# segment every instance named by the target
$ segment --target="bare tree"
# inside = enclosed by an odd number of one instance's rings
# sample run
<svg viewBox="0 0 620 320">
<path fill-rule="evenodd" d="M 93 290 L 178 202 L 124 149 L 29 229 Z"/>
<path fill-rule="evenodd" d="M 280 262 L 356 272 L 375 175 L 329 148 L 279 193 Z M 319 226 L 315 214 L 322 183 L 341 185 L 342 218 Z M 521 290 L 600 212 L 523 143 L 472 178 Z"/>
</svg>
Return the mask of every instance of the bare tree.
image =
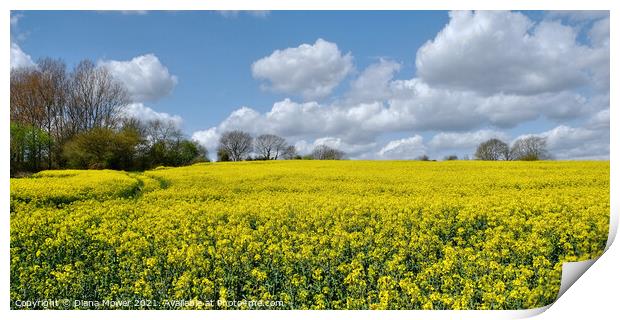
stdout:
<svg viewBox="0 0 620 320">
<path fill-rule="evenodd" d="M 253 139 L 250 134 L 239 130 L 235 130 L 226 132 L 220 137 L 218 149 L 218 153 L 221 152 L 227 155 L 228 158 L 233 161 L 240 161 L 246 158 L 252 150 Z"/>
<path fill-rule="evenodd" d="M 60 60 L 46 58 L 38 61 L 38 71 L 40 75 L 40 83 L 38 87 L 39 100 L 44 111 L 44 128 L 52 139 L 48 139 L 47 152 L 48 150 L 48 168 L 52 167 L 53 158 L 58 162 L 61 158 L 62 149 L 61 146 L 66 139 L 65 132 L 65 117 L 68 80 L 65 64 Z"/>
<path fill-rule="evenodd" d="M 20 125 L 11 125 L 12 133 L 12 141 L 20 141 L 13 144 L 14 149 L 20 149 L 15 158 L 14 164 L 18 167 L 27 162 L 30 170 L 37 171 L 43 157 L 42 152 L 45 146 L 38 137 L 43 128 L 43 124 L 45 120 L 45 111 L 39 99 L 39 95 L 37 94 L 40 78 L 36 68 L 18 68 L 11 69 L 10 82 L 10 119 L 12 123 L 25 125 L 23 130 L 19 130 Z M 17 133 L 24 131 L 23 139 L 16 139 Z M 29 147 L 25 148 L 26 143 Z"/>
<path fill-rule="evenodd" d="M 512 159 L 517 160 L 538 160 L 549 159 L 550 155 L 547 150 L 546 143 L 546 139 L 542 137 L 536 136 L 528 136 L 530 137 L 521 138 L 514 142 L 510 152 Z"/>
<path fill-rule="evenodd" d="M 144 129 L 146 138 L 151 143 L 163 142 L 168 141 L 178 141 L 182 139 L 183 135 L 181 131 L 173 122 L 167 121 L 158 120 L 149 121 L 142 125 Z"/>
<path fill-rule="evenodd" d="M 343 151 L 330 147 L 326 145 L 317 145 L 313 150 L 311 154 L 312 158 L 318 160 L 340 160 L 344 158 L 345 154 Z"/>
<path fill-rule="evenodd" d="M 264 134 L 257 137 L 254 142 L 254 151 L 258 154 L 259 158 L 267 160 L 277 160 L 280 155 L 284 152 L 287 146 L 285 139 L 279 136 L 271 134 Z"/>
<path fill-rule="evenodd" d="M 153 164 L 174 165 L 181 165 L 205 160 L 206 150 L 195 142 L 185 139 L 179 129 L 171 122 L 154 121 L 149 123 L 123 117 L 120 109 L 128 103 L 126 88 L 104 67 L 99 67 L 89 60 L 81 61 L 70 74 L 61 60 L 46 58 L 38 61 L 35 67 L 11 69 L 10 84 L 11 174 L 17 174 L 22 170 L 37 171 L 46 167 L 66 167 L 73 158 L 88 158 L 95 151 L 105 150 L 107 162 L 103 163 L 104 167 L 136 169 L 150 168 Z"/>
<path fill-rule="evenodd" d="M 34 126 L 38 128 L 42 128 L 45 119 L 44 108 L 42 108 L 42 104 L 39 100 L 38 87 L 40 84 L 40 75 L 36 68 L 15 68 L 11 69 L 10 80 L 10 120 Z"/>
<path fill-rule="evenodd" d="M 82 60 L 74 70 L 71 76 L 70 92 L 68 104 L 67 114 L 72 133 L 80 132 L 94 128 L 112 128 L 116 126 L 118 122 L 120 114 L 120 108 L 128 103 L 128 95 L 121 83 L 114 79 L 108 70 L 102 67 L 97 67 L 91 60 Z"/>
<path fill-rule="evenodd" d="M 475 154 L 475 158 L 481 160 L 510 160 L 510 150 L 508 145 L 504 142 L 498 139 L 494 138 L 486 141 L 480 144 L 477 149 Z"/>
<path fill-rule="evenodd" d="M 31 132 L 43 131 L 48 138 L 39 141 L 45 140 L 45 144 L 30 142 L 33 147 L 31 158 L 36 158 L 36 163 L 46 163 L 49 169 L 55 164 L 62 166 L 62 148 L 65 143 L 77 134 L 97 127 L 112 128 L 116 126 L 119 113 L 119 108 L 127 103 L 127 95 L 123 86 L 113 78 L 107 70 L 97 67 L 90 61 L 86 60 L 81 62 L 69 76 L 65 64 L 60 60 L 45 58 L 38 61 L 36 67 L 11 69 L 10 100 L 10 117 L 12 122 L 31 127 Z M 31 167 L 38 170 L 38 164 Z M 31 134 L 32 139 L 38 135 Z"/>
<path fill-rule="evenodd" d="M 37 68 L 15 68 L 11 70 L 10 97 L 10 113 L 11 121 L 30 126 L 35 130 L 41 130 L 49 137 L 44 145 L 37 144 L 33 151 L 36 155 L 37 162 L 41 162 L 43 157 L 47 158 L 47 168 L 52 168 L 53 159 L 59 160 L 60 156 L 60 148 L 54 148 L 54 142 L 59 141 L 62 135 L 63 113 L 65 105 L 66 81 L 66 72 L 65 65 L 61 61 L 47 58 L 38 61 Z"/>
<path fill-rule="evenodd" d="M 290 145 L 288 146 L 287 146 L 282 154 L 282 158 L 286 160 L 291 160 L 296 158 L 297 157 L 298 157 L 297 151 L 294 145 Z"/>
</svg>

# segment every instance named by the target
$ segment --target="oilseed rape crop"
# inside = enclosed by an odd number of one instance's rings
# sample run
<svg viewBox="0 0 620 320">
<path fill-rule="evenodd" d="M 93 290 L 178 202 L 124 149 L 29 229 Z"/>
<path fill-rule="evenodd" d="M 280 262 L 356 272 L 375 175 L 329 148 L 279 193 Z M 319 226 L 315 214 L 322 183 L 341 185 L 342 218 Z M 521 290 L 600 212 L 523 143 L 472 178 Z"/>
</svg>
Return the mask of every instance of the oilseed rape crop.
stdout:
<svg viewBox="0 0 620 320">
<path fill-rule="evenodd" d="M 609 162 L 597 161 L 489 162 L 467 161 L 424 162 L 418 161 L 305 161 L 301 160 L 203 164 L 135 173 L 112 171 L 46 171 L 29 178 L 11 179 L 10 293 L 12 309 L 18 300 L 57 299 L 100 301 L 148 301 L 138 305 L 50 306 L 56 308 L 253 309 L 524 309 L 544 306 L 556 300 L 560 284 L 562 263 L 593 258 L 603 253 L 607 238 L 609 221 Z M 171 304 L 164 301 L 243 301 L 279 301 L 276 305 L 228 304 Z"/>
</svg>

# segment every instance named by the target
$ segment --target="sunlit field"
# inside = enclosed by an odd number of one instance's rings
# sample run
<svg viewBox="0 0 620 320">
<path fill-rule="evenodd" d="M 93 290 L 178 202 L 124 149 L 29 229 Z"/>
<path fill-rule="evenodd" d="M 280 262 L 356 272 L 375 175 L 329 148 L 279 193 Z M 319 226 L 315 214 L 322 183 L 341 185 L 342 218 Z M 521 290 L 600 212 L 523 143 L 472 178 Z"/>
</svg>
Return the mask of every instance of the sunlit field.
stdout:
<svg viewBox="0 0 620 320">
<path fill-rule="evenodd" d="M 299 161 L 209 163 L 177 168 L 160 168 L 142 173 L 115 171 L 45 171 L 28 178 L 11 179 L 10 293 L 12 302 L 19 300 L 60 299 L 98 301 L 131 301 L 130 305 L 48 306 L 52 308 L 151 309 L 205 308 L 312 309 L 516 309 L 542 307 L 554 301 L 559 291 L 562 262 L 585 260 L 601 255 L 607 239 L 609 219 L 609 161 L 544 161 L 540 162 L 416 161 Z M 264 304 L 198 303 L 208 301 L 243 301 L 264 301 Z"/>
</svg>

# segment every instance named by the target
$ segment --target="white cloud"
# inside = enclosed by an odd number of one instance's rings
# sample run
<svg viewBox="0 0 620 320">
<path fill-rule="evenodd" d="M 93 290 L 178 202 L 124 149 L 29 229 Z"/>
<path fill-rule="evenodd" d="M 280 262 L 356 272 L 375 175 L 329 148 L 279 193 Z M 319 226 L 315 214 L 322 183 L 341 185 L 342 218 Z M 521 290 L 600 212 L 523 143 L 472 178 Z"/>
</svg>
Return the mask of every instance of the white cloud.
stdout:
<svg viewBox="0 0 620 320">
<path fill-rule="evenodd" d="M 376 143 L 373 142 L 369 143 L 346 143 L 343 139 L 334 137 L 322 137 L 314 141 L 314 146 L 322 145 L 326 145 L 333 148 L 338 149 L 345 152 L 349 156 L 356 156 L 361 153 L 367 152 L 375 147 Z"/>
<path fill-rule="evenodd" d="M 538 135 L 546 138 L 548 149 L 555 158 L 560 159 L 609 159 L 609 129 L 602 128 L 598 129 L 591 129 L 584 127 L 572 127 L 564 125 L 560 125 L 548 131 L 544 132 Z"/>
<path fill-rule="evenodd" d="M 508 135 L 503 132 L 495 130 L 484 129 L 479 131 L 458 133 L 454 132 L 442 132 L 437 134 L 430 140 L 429 145 L 431 147 L 438 150 L 447 149 L 474 149 L 481 143 L 490 139 L 495 138 L 505 141 L 508 141 Z"/>
<path fill-rule="evenodd" d="M 343 55 L 335 44 L 319 38 L 314 44 L 303 44 L 297 47 L 274 51 L 271 55 L 254 62 L 251 67 L 254 78 L 268 81 L 270 83 L 264 87 L 277 92 L 292 94 L 299 94 L 306 99 L 315 99 L 324 97 L 330 94 L 335 87 L 353 70 L 352 57 L 350 53 Z"/>
<path fill-rule="evenodd" d="M 197 131 L 193 133 L 191 138 L 199 143 L 207 149 L 211 153 L 214 155 L 217 147 L 220 136 L 221 135 L 216 127 L 213 127 L 206 130 Z"/>
<path fill-rule="evenodd" d="M 219 126 L 220 131 L 241 130 L 247 131 L 251 133 L 255 134 L 261 131 L 265 131 L 267 133 L 272 133 L 264 119 L 263 115 L 253 109 L 246 107 L 242 107 L 232 112 Z"/>
<path fill-rule="evenodd" d="M 452 12 L 450 22 L 433 40 L 428 42 L 418 51 L 416 63 L 418 75 L 410 79 L 393 79 L 402 66 L 398 62 L 382 59 L 363 70 L 351 83 L 349 91 L 329 104 L 316 101 L 296 102 L 288 98 L 273 104 L 270 110 L 263 113 L 247 106 L 237 109 L 216 127 L 197 132 L 196 136 L 213 145 L 221 132 L 237 129 L 255 134 L 271 133 L 283 136 L 293 142 L 301 152 L 310 152 L 317 143 L 324 142 L 347 152 L 351 158 L 414 158 L 428 151 L 430 156 L 442 156 L 450 152 L 471 152 L 480 142 L 495 137 L 508 141 L 509 137 L 501 128 L 514 128 L 531 121 L 540 121 L 558 127 L 565 123 L 583 123 L 584 127 L 571 136 L 583 136 L 587 131 L 608 132 L 609 102 L 609 34 L 608 19 L 600 17 L 587 32 L 591 45 L 580 44 L 577 40 L 578 29 L 550 20 L 535 22 L 518 12 Z M 314 44 L 279 50 L 253 64 L 252 69 L 255 78 L 268 80 L 271 90 L 300 94 L 306 99 L 326 97 L 353 69 L 351 54 L 343 55 L 336 45 L 320 39 Z M 425 145 L 420 135 L 390 141 L 381 148 L 378 144 L 386 134 L 396 137 L 404 133 L 439 132 Z M 554 141 L 552 152 L 557 152 L 560 157 L 583 156 Z M 591 140 L 591 147 L 608 145 L 608 140 Z M 558 129 L 557 134 L 567 135 L 570 130 Z M 591 152 L 602 155 L 600 148 Z M 578 141 L 573 137 L 565 141 Z"/>
<path fill-rule="evenodd" d="M 607 109 L 606 110 L 602 110 L 592 116 L 586 123 L 586 127 L 590 129 L 598 130 L 601 129 L 605 129 L 609 130 L 610 126 L 610 111 L 611 110 Z"/>
<path fill-rule="evenodd" d="M 601 47 L 609 46 L 610 28 L 610 19 L 606 18 L 598 21 L 593 24 L 592 27 L 588 33 L 589 38 L 594 46 Z"/>
<path fill-rule="evenodd" d="M 156 56 L 152 54 L 146 54 L 134 58 L 128 61 L 119 61 L 113 60 L 99 61 L 98 65 L 106 68 L 119 80 L 125 85 L 129 92 L 133 102 L 144 102 L 157 100 L 171 93 L 178 81 L 177 77 L 170 74 L 168 69 L 164 66 Z"/>
<path fill-rule="evenodd" d="M 578 32 L 572 27 L 562 24 L 558 21 L 544 21 L 536 23 L 524 15 L 516 12 L 482 11 L 477 12 L 459 11 L 450 13 L 450 22 L 433 40 L 426 43 L 418 50 L 416 58 L 417 75 L 429 85 L 460 90 L 470 90 L 490 95 L 499 93 L 528 95 L 561 91 L 576 88 L 588 84 L 591 69 L 605 66 L 609 69 L 609 62 L 599 50 L 579 44 L 576 39 Z"/>
<path fill-rule="evenodd" d="M 270 111 L 262 113 L 248 107 L 242 107 L 234 111 L 216 127 L 205 130 L 194 132 L 193 137 L 209 149 L 213 149 L 217 144 L 217 140 L 223 132 L 234 130 L 243 130 L 255 136 L 265 133 L 276 134 L 286 138 L 291 144 L 296 144 L 301 153 L 309 153 L 316 145 L 325 144 L 342 150 L 351 156 L 370 150 L 374 145 L 376 134 L 357 127 L 360 122 L 370 117 L 373 113 L 364 113 L 355 109 L 340 109 L 332 107 L 322 106 L 316 102 L 298 103 L 286 99 L 275 103 Z"/>
<path fill-rule="evenodd" d="M 431 99 L 428 105 L 424 103 L 428 99 L 422 96 L 421 100 L 409 105 L 402 105 L 392 102 L 386 105 L 381 103 L 363 104 L 350 106 L 322 105 L 316 102 L 297 103 L 288 99 L 275 103 L 269 111 L 262 113 L 248 107 L 239 108 L 216 127 L 194 133 L 193 137 L 209 149 L 213 151 L 222 132 L 237 129 L 247 131 L 255 136 L 264 133 L 273 133 L 284 137 L 303 154 L 309 153 L 316 145 L 325 144 L 345 151 L 350 158 L 412 159 L 424 154 L 437 158 L 449 154 L 471 153 L 480 142 L 496 137 L 509 143 L 509 135 L 502 131 L 494 129 L 483 129 L 461 132 L 443 131 L 438 127 L 468 127 L 475 128 L 484 123 L 492 123 L 490 118 L 478 109 L 478 104 L 485 105 L 483 98 L 467 100 L 456 97 L 449 99 L 440 95 Z M 560 125 L 556 131 L 540 134 L 549 138 L 550 151 L 558 158 L 582 158 L 588 155 L 598 159 L 608 152 L 609 108 L 603 108 L 594 113 L 583 128 L 568 130 Z M 378 144 L 383 134 L 408 131 L 421 132 L 432 130 L 440 130 L 426 145 L 420 135 L 391 141 L 379 149 Z M 470 119 L 460 124 L 456 122 L 458 118 Z M 518 100 L 526 105 L 533 100 Z M 578 144 L 585 140 L 588 146 L 584 147 Z M 541 104 L 536 107 L 542 110 L 545 105 Z M 515 110 L 521 104 L 514 102 Z"/>
<path fill-rule="evenodd" d="M 399 63 L 393 61 L 381 59 L 380 61 L 367 67 L 351 84 L 351 88 L 348 93 L 348 97 L 351 102 L 369 102 L 388 99 L 391 94 L 389 86 L 395 74 L 400 70 L 401 66 Z"/>
<path fill-rule="evenodd" d="M 332 105 L 322 105 L 316 102 L 297 103 L 288 99 L 274 103 L 270 111 L 264 113 L 260 113 L 248 107 L 243 107 L 232 112 L 218 127 L 221 131 L 240 129 L 254 134 L 271 133 L 294 139 L 301 137 L 305 139 L 309 138 L 314 139 L 326 136 L 336 136 L 348 142 L 355 141 L 366 143 L 374 139 L 377 134 L 377 129 L 371 121 L 373 116 L 380 112 L 382 103 L 362 104 L 351 107 L 344 107 Z"/>
<path fill-rule="evenodd" d="M 36 63 L 32 59 L 30 55 L 26 54 L 16 42 L 12 42 L 16 39 L 19 41 L 25 39 L 27 33 L 20 33 L 18 25 L 19 21 L 23 18 L 23 14 L 13 13 L 10 16 L 10 34 L 12 41 L 11 40 L 10 57 L 10 68 L 19 68 L 36 67 Z"/>
<path fill-rule="evenodd" d="M 309 143 L 305 140 L 297 140 L 293 145 L 295 146 L 297 154 L 304 155 L 309 154 L 313 149 L 316 146 L 312 143 Z"/>
<path fill-rule="evenodd" d="M 480 99 L 480 104 L 477 111 L 486 116 L 491 124 L 502 127 L 513 127 L 520 123 L 536 119 L 543 116 L 553 120 L 565 120 L 579 117 L 590 112 L 592 107 L 588 99 L 578 94 L 567 91 L 556 93 L 544 93 L 530 96 L 512 95 L 508 95 L 500 94 Z"/>
<path fill-rule="evenodd" d="M 177 115 L 171 115 L 167 113 L 163 112 L 158 112 L 147 106 L 142 103 L 134 103 L 127 105 L 121 109 L 121 112 L 124 117 L 136 119 L 146 123 L 146 122 L 159 120 L 160 121 L 173 124 L 175 127 L 180 128 L 183 121 L 181 117 Z"/>
<path fill-rule="evenodd" d="M 488 96 L 479 94 L 472 91 L 464 91 L 438 88 L 431 86 L 416 78 L 409 80 L 398 80 L 392 82 L 392 97 L 388 102 L 388 107 L 375 117 L 372 121 L 384 127 L 395 127 L 402 130 L 469 130 L 489 124 L 501 127 L 513 127 L 523 122 L 543 117 L 556 121 L 574 118 L 589 113 L 593 107 L 586 98 L 578 94 L 569 92 L 547 93 L 526 96 L 513 94 L 499 94 Z"/>
<path fill-rule="evenodd" d="M 514 127 L 521 123 L 543 117 L 557 121 L 584 116 L 604 108 L 581 96 L 567 92 L 531 96 L 501 95 L 486 97 L 472 92 L 456 91 L 433 88 L 417 79 L 402 81 L 394 81 L 390 83 L 391 99 L 385 102 L 379 101 L 370 103 L 344 104 L 321 104 L 315 101 L 300 103 L 287 99 L 274 103 L 270 111 L 262 113 L 248 107 L 243 107 L 234 111 L 217 127 L 220 132 L 238 129 L 254 134 L 271 133 L 292 139 L 312 141 L 325 136 L 337 138 L 351 145 L 355 144 L 366 145 L 373 142 L 383 134 L 393 132 L 454 131 L 473 130 L 485 126 Z M 482 130 L 475 133 L 481 138 L 499 131 Z M 435 141 L 438 147 L 440 136 Z M 467 139 L 475 137 L 470 135 Z"/>
<path fill-rule="evenodd" d="M 573 127 L 565 125 L 560 125 L 550 130 L 536 134 L 524 134 L 514 138 L 513 143 L 518 139 L 532 136 L 536 136 L 545 138 L 547 142 L 547 149 L 555 159 L 609 159 L 609 127 L 595 127 L 588 125 L 581 127 Z"/>
<path fill-rule="evenodd" d="M 377 154 L 380 158 L 387 159 L 413 159 L 425 154 L 426 154 L 426 147 L 423 142 L 423 138 L 419 135 L 416 135 L 411 137 L 402 139 L 389 141 Z"/>
<path fill-rule="evenodd" d="M 480 97 L 471 92 L 452 91 L 431 87 L 419 79 L 414 79 L 394 81 L 391 85 L 393 89 L 393 96 L 388 102 L 386 107 L 375 118 L 370 120 L 374 125 L 383 130 L 390 128 L 401 130 L 467 130 L 485 121 L 485 116 L 475 110 L 481 104 Z"/>
<path fill-rule="evenodd" d="M 347 158 L 356 158 L 360 155 L 371 151 L 376 148 L 377 144 L 373 142 L 369 143 L 354 144 L 348 143 L 343 140 L 339 138 L 331 137 L 322 137 L 317 139 L 316 139 L 311 143 L 309 143 L 305 140 L 297 140 L 294 144 L 298 153 L 303 155 L 308 154 L 312 152 L 314 148 L 320 145 L 324 145 L 340 150 L 344 152 Z"/>
<path fill-rule="evenodd" d="M 595 87 L 599 89 L 602 92 L 609 92 L 610 86 L 610 25 L 610 20 L 608 18 L 594 22 L 592 27 L 588 32 L 588 36 L 592 44 L 595 48 L 590 59 L 593 66 L 592 68 L 592 78 Z"/>
<path fill-rule="evenodd" d="M 31 56 L 22 51 L 22 49 L 15 43 L 11 43 L 10 60 L 10 68 L 33 67 L 36 65 L 32 59 Z"/>
</svg>

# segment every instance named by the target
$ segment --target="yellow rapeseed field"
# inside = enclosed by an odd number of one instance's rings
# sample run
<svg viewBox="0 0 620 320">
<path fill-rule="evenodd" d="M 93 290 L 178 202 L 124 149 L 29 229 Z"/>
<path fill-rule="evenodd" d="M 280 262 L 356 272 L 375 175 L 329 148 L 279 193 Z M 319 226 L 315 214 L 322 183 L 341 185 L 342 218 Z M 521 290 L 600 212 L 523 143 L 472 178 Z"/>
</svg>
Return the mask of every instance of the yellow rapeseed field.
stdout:
<svg viewBox="0 0 620 320">
<path fill-rule="evenodd" d="M 562 262 L 590 259 L 602 254 L 607 238 L 609 219 L 609 162 L 597 161 L 489 162 L 467 161 L 426 162 L 414 161 L 269 161 L 257 162 L 200 164 L 178 168 L 162 168 L 142 173 L 107 171 L 46 171 L 29 178 L 11 179 L 10 294 L 13 309 L 15 301 L 45 299 L 140 301 L 129 305 L 77 306 L 47 306 L 54 308 L 152 308 L 156 309 L 197 308 L 360 309 L 517 309 L 538 307 L 551 303 L 558 295 Z M 169 301 L 243 301 L 279 301 L 278 305 L 174 304 Z"/>
</svg>

